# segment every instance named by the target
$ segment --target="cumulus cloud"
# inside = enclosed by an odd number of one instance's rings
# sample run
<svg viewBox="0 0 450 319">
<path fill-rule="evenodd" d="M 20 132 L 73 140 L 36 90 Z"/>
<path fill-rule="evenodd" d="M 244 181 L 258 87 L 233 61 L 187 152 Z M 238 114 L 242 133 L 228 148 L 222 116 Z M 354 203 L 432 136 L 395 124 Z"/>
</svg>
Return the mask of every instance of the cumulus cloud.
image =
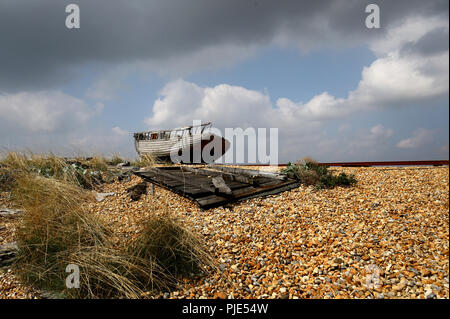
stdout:
<svg viewBox="0 0 450 319">
<path fill-rule="evenodd" d="M 0 94 L 0 149 L 16 149 L 20 150 L 27 149 L 37 152 L 52 152 L 66 155 L 70 154 L 79 155 L 103 152 L 107 154 L 114 151 L 130 150 L 125 145 L 130 142 L 127 132 L 117 127 L 108 130 L 92 122 L 100 114 L 104 106 L 101 102 L 91 106 L 84 101 L 59 91 L 39 91 L 37 92 L 24 92 L 12 94 Z"/>
<path fill-rule="evenodd" d="M 412 136 L 406 139 L 402 140 L 397 143 L 397 147 L 400 148 L 405 149 L 409 149 L 418 148 L 427 144 L 428 143 L 432 142 L 434 133 L 432 130 L 428 130 L 424 128 L 419 128 L 413 132 Z"/>
<path fill-rule="evenodd" d="M 15 94 L 4 94 L 0 95 L 0 130 L 6 132 L 13 134 L 17 134 L 22 130 L 33 132 L 52 132 L 69 128 L 84 123 L 93 115 L 93 111 L 89 107 L 84 101 L 58 91 L 41 91 L 39 92 L 23 92 Z"/>
<path fill-rule="evenodd" d="M 82 100 L 58 91 L 39 91 L 37 92 L 24 92 L 13 94 L 0 94 L 0 149 L 12 150 L 16 149 L 20 150 L 27 149 L 37 152 L 52 152 L 65 155 L 90 155 L 98 153 L 111 154 L 115 152 L 120 152 L 126 155 L 132 155 L 132 140 L 128 132 L 119 127 L 106 128 L 92 122 L 101 112 L 104 106 L 101 102 L 91 106 Z"/>
<path fill-rule="evenodd" d="M 266 117 L 272 111 L 271 102 L 269 96 L 257 91 L 246 89 L 242 87 L 223 84 L 213 87 L 201 87 L 193 83 L 179 79 L 173 82 L 168 83 L 160 92 L 161 97 L 154 102 L 153 109 L 153 114 L 144 121 L 151 127 L 167 128 L 173 126 L 183 126 L 195 119 L 214 119 L 219 127 L 234 127 L 238 118 L 241 125 L 246 127 L 256 124 L 266 124 L 270 123 L 270 119 Z"/>
</svg>

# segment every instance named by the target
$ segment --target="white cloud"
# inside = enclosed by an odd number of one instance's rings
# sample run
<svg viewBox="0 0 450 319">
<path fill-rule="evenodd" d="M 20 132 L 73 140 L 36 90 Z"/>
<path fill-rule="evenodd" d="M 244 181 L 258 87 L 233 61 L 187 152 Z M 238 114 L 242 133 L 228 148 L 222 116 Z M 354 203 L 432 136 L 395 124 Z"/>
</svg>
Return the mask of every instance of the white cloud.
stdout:
<svg viewBox="0 0 450 319">
<path fill-rule="evenodd" d="M 128 131 L 124 130 L 117 126 L 116 126 L 112 128 L 112 131 L 116 134 L 121 136 L 125 136 L 131 134 Z"/>
<path fill-rule="evenodd" d="M 0 95 L 0 127 L 9 129 L 12 133 L 16 133 L 22 129 L 33 132 L 37 132 L 41 131 L 50 132 L 60 129 L 64 129 L 65 126 L 73 127 L 75 125 L 86 122 L 93 114 L 93 112 L 84 101 L 58 91 L 42 91 L 38 92 L 23 92 L 15 94 L 8 94 Z"/>
<path fill-rule="evenodd" d="M 410 138 L 405 139 L 400 141 L 397 143 L 397 147 L 405 149 L 409 149 L 416 148 L 423 146 L 428 143 L 432 142 L 434 133 L 432 130 L 428 130 L 424 128 L 420 128 L 416 130 L 415 130 Z"/>
<path fill-rule="evenodd" d="M 58 91 L 41 91 L 37 92 L 23 92 L 15 94 L 6 94 L 0 95 L 0 149 L 15 150 L 27 149 L 37 152 L 52 152 L 56 154 L 85 156 L 99 153 L 110 154 L 117 152 L 133 155 L 132 144 L 132 139 L 125 130 L 118 127 L 106 129 L 94 124 L 91 120 L 100 113 L 104 107 L 102 103 L 97 103 L 91 106 L 84 101 Z"/>
<path fill-rule="evenodd" d="M 279 98 L 276 103 L 282 117 L 286 117 L 293 121 L 300 119 L 315 120 L 322 120 L 341 117 L 349 113 L 351 108 L 345 105 L 345 99 L 336 99 L 327 92 L 315 96 L 305 104 L 301 103 L 296 103 L 287 98 Z"/>
<path fill-rule="evenodd" d="M 153 109 L 153 115 L 145 120 L 146 124 L 152 127 L 168 128 L 174 126 L 183 126 L 195 119 L 214 119 L 219 126 L 224 127 L 235 127 L 237 118 L 241 126 L 250 126 L 256 124 L 269 123 L 265 117 L 270 114 L 272 109 L 270 98 L 266 95 L 260 92 L 246 89 L 242 87 L 223 84 L 213 87 L 204 88 L 192 83 L 180 79 L 169 83 L 160 91 L 161 97 L 154 102 Z"/>
<path fill-rule="evenodd" d="M 396 52 L 390 54 L 373 62 L 369 67 L 365 67 L 362 72 L 362 78 L 357 89 L 351 92 L 347 101 L 352 105 L 358 104 L 367 107 L 388 107 L 400 105 L 407 105 L 408 102 L 421 100 L 443 95 L 448 94 L 448 85 L 449 81 L 448 76 L 448 59 L 449 57 L 448 52 L 430 57 L 401 56 Z M 424 70 L 436 70 L 430 74 Z M 435 65 L 440 65 L 439 69 L 434 68 Z"/>
</svg>

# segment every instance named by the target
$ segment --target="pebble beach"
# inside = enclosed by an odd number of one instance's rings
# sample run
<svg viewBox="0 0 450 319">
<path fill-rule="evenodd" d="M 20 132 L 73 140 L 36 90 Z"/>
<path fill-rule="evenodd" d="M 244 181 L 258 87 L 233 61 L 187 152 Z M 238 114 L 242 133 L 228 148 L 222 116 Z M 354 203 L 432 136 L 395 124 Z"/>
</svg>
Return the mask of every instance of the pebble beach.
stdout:
<svg viewBox="0 0 450 319">
<path fill-rule="evenodd" d="M 217 208 L 202 210 L 189 200 L 157 186 L 137 201 L 131 201 L 126 189 L 142 181 L 134 175 L 130 181 L 102 185 L 101 191 L 115 193 L 100 202 L 91 202 L 87 208 L 101 216 L 114 227 L 117 240 L 137 236 L 146 217 L 152 214 L 171 214 L 202 238 L 216 261 L 216 266 L 205 277 L 184 280 L 174 291 L 156 294 L 149 292 L 142 298 L 267 298 L 300 299 L 369 298 L 380 299 L 403 298 L 449 298 L 449 167 L 384 167 L 332 168 L 336 173 L 343 172 L 356 175 L 357 184 L 351 188 L 340 187 L 318 190 L 311 186 L 301 186 L 290 191 L 262 198 L 255 198 Z M 0 298 L 43 298 L 40 292 L 19 282 L 12 270 L 2 269 L 0 273 Z M 16 227 L 20 218 L 0 218 L 0 244 L 14 241 Z M 0 207 L 12 207 L 7 192 L 0 195 Z"/>
</svg>

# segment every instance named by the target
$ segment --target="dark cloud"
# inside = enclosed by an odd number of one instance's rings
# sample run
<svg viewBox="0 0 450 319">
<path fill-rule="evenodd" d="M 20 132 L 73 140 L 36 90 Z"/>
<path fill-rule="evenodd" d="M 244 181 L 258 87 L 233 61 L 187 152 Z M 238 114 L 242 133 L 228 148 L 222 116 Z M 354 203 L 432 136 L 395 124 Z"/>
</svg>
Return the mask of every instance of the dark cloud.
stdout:
<svg viewBox="0 0 450 319">
<path fill-rule="evenodd" d="M 369 30 L 364 27 L 365 6 L 373 1 L 340 0 L 334 1 L 281 1 L 259 0 L 248 1 L 238 0 L 214 1 L 207 0 L 179 1 L 172 0 L 158 1 L 139 0 L 121 1 L 106 0 L 54 1 L 3 0 L 0 5 L 0 92 L 48 88 L 58 86 L 66 82 L 76 67 L 88 63 L 116 64 L 141 60 L 162 60 L 186 55 L 206 47 L 224 44 L 245 45 L 263 45 L 269 43 L 277 36 L 285 34 L 299 45 L 311 48 L 326 45 L 352 45 L 368 41 L 373 37 L 382 36 L 389 25 L 394 24 L 409 15 L 448 15 L 448 0 L 424 1 L 377 1 L 381 9 L 382 30 Z M 79 3 L 81 14 L 81 30 L 69 30 L 65 28 L 65 6 L 70 3 Z"/>
<path fill-rule="evenodd" d="M 436 54 L 444 52 L 449 50 L 449 30 L 446 28 L 437 28 L 427 33 L 415 42 L 410 42 L 404 45 L 401 51 L 402 54 L 419 54 L 424 56 Z"/>
</svg>

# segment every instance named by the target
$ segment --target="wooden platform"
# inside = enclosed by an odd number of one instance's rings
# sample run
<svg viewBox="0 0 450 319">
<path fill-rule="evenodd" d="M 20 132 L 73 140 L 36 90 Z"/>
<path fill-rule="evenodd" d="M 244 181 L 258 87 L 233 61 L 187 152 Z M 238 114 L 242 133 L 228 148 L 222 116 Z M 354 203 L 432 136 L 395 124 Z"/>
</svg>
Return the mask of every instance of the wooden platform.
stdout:
<svg viewBox="0 0 450 319">
<path fill-rule="evenodd" d="M 278 174 L 253 170 L 227 167 L 216 165 L 206 167 L 198 168 L 191 166 L 180 166 L 152 168 L 148 168 L 135 172 L 136 175 L 151 183 L 158 185 L 194 201 L 202 208 L 209 208 L 219 206 L 231 202 L 250 198 L 268 195 L 275 194 L 298 187 L 299 183 L 282 175 Z"/>
</svg>

